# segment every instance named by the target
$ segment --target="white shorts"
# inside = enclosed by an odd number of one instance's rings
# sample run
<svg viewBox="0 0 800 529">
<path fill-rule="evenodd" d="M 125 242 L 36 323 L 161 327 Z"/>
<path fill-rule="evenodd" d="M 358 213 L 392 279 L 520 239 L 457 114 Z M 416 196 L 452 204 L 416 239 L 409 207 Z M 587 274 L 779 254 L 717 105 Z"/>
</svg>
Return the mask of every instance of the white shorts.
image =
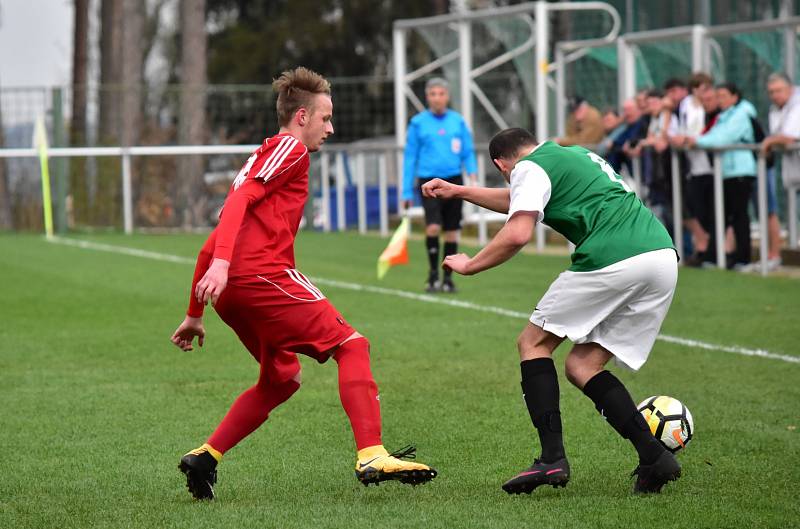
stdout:
<svg viewBox="0 0 800 529">
<path fill-rule="evenodd" d="M 598 270 L 587 272 L 566 271 L 560 274 L 539 302 L 530 318 L 530 322 L 560 337 L 566 337 L 576 344 L 595 342 L 609 350 L 620 363 L 636 371 L 646 362 L 671 303 L 677 280 L 677 257 L 673 249 L 662 249 L 634 256 Z"/>
</svg>

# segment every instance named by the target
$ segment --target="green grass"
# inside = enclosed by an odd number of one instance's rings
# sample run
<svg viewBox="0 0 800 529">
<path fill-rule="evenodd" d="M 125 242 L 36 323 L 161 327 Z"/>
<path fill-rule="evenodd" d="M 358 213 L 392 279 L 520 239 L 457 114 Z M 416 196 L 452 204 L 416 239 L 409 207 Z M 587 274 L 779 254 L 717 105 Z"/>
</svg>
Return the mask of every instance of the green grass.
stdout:
<svg viewBox="0 0 800 529">
<path fill-rule="evenodd" d="M 590 401 L 562 378 L 562 412 L 573 477 L 567 489 L 538 489 L 532 496 L 508 497 L 498 486 L 531 461 L 538 443 L 520 396 L 515 339 L 525 320 L 389 296 L 324 286 L 329 299 L 372 342 L 373 370 L 380 387 L 386 445 L 393 448 L 416 442 L 420 459 L 437 467 L 441 475 L 431 484 L 415 488 L 394 484 L 365 488 L 352 477 L 353 441 L 337 395 L 335 366 L 304 360 L 304 387 L 222 462 L 216 502 L 201 504 L 191 501 L 176 467 L 180 455 L 204 440 L 238 394 L 257 379 L 256 364 L 212 311 L 207 315 L 207 347 L 184 354 L 167 342 L 185 309 L 192 266 L 48 244 L 37 236 L 0 235 L 0 380 L 2 472 L 0 479 L 0 527 L 310 527 L 321 528 L 440 527 L 788 527 L 798 524 L 800 479 L 800 364 L 656 342 L 650 361 L 639 373 L 616 370 L 637 400 L 656 393 L 677 396 L 689 406 L 696 420 L 696 438 L 681 457 L 685 475 L 658 496 L 642 498 L 630 494 L 634 452 L 596 413 Z M 665 334 L 798 356 L 800 281 L 682 269 L 675 301 L 663 329 Z M 307 275 L 419 292 L 424 274 L 422 242 L 412 244 L 412 266 L 393 269 L 382 283 L 375 280 L 375 260 L 386 241 L 372 237 L 302 233 L 298 246 L 298 265 Z M 460 278 L 458 299 L 527 313 L 565 264 L 567 258 L 521 255 L 502 267 L 473 278 Z M 202 242 L 201 236 L 104 236 L 92 240 L 193 257 Z M 560 373 L 566 347 L 555 353 Z"/>
</svg>

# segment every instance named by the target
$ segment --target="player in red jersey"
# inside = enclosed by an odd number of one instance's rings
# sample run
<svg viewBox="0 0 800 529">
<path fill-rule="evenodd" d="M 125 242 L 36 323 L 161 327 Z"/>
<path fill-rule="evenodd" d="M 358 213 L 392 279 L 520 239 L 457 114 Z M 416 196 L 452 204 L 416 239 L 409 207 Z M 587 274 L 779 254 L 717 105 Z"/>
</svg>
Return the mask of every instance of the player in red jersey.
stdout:
<svg viewBox="0 0 800 529">
<path fill-rule="evenodd" d="M 296 355 L 305 354 L 322 363 L 332 356 L 338 365 L 339 395 L 351 424 L 357 448 L 356 477 L 366 485 L 392 479 L 411 484 L 424 483 L 436 477 L 436 471 L 427 465 L 401 460 L 414 454 L 412 449 L 390 454 L 382 445 L 380 411 L 377 386 L 371 374 L 368 340 L 352 328 L 314 284 L 295 267 L 294 242 L 308 194 L 309 151 L 315 152 L 333 132 L 330 85 L 321 75 L 301 67 L 285 72 L 272 84 L 277 95 L 277 112 L 281 128 L 277 135 L 267 139 L 249 158 L 231 186 L 217 227 L 210 235 L 198 256 L 187 315 L 170 340 L 184 351 L 192 350 L 195 336 L 202 347 L 205 333 L 202 322 L 203 306 L 210 301 L 221 319 L 230 326 L 260 365 L 259 381 L 240 395 L 206 443 L 182 457 L 179 468 L 186 476 L 188 489 L 195 499 L 213 499 L 217 465 L 224 454 L 267 420 L 270 411 L 288 399 L 300 386 L 300 364 Z"/>
</svg>

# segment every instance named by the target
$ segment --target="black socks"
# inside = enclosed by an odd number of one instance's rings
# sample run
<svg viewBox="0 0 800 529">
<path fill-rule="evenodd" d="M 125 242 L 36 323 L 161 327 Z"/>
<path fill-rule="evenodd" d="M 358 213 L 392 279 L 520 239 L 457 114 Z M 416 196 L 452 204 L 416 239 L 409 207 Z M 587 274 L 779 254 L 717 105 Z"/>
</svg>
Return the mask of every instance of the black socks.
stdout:
<svg viewBox="0 0 800 529">
<path fill-rule="evenodd" d="M 438 277 L 439 263 L 439 240 L 438 236 L 426 236 L 426 245 L 431 273 L 437 277 Z"/>
<path fill-rule="evenodd" d="M 446 258 L 447 256 L 456 254 L 458 249 L 458 242 L 447 242 L 447 240 L 444 244 L 444 257 Z M 449 278 L 452 274 L 452 270 L 448 269 L 445 269 L 444 274 L 444 278 Z"/>
<path fill-rule="evenodd" d="M 551 463 L 565 456 L 562 437 L 562 428 L 559 404 L 559 389 L 557 375 L 552 358 L 537 358 L 532 360 L 522 361 L 520 365 L 522 378 L 521 384 L 524 399 L 532 421 L 538 432 L 542 450 L 540 459 L 546 463 Z"/>
<path fill-rule="evenodd" d="M 594 402 L 596 408 L 606 419 L 609 424 L 624 438 L 629 440 L 633 445 L 639 456 L 640 463 L 646 465 L 651 464 L 666 450 L 652 434 L 644 418 L 637 409 L 630 395 L 620 380 L 608 371 L 603 370 L 587 382 L 583 389 L 584 394 Z"/>
</svg>

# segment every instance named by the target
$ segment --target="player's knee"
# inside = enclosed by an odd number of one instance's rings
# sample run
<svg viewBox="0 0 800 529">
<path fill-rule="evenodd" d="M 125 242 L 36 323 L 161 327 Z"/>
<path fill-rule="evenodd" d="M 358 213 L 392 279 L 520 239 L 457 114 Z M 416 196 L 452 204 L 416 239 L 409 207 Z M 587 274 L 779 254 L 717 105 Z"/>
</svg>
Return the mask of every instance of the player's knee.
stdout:
<svg viewBox="0 0 800 529">
<path fill-rule="evenodd" d="M 517 338 L 517 347 L 521 361 L 551 356 L 553 350 L 557 344 L 548 339 L 549 334 L 542 330 L 537 331 L 528 326 Z"/>
<path fill-rule="evenodd" d="M 598 371 L 597 367 L 591 364 L 587 364 L 583 359 L 575 355 L 569 354 L 565 361 L 565 375 L 569 382 L 581 390 L 585 385 Z"/>
</svg>

